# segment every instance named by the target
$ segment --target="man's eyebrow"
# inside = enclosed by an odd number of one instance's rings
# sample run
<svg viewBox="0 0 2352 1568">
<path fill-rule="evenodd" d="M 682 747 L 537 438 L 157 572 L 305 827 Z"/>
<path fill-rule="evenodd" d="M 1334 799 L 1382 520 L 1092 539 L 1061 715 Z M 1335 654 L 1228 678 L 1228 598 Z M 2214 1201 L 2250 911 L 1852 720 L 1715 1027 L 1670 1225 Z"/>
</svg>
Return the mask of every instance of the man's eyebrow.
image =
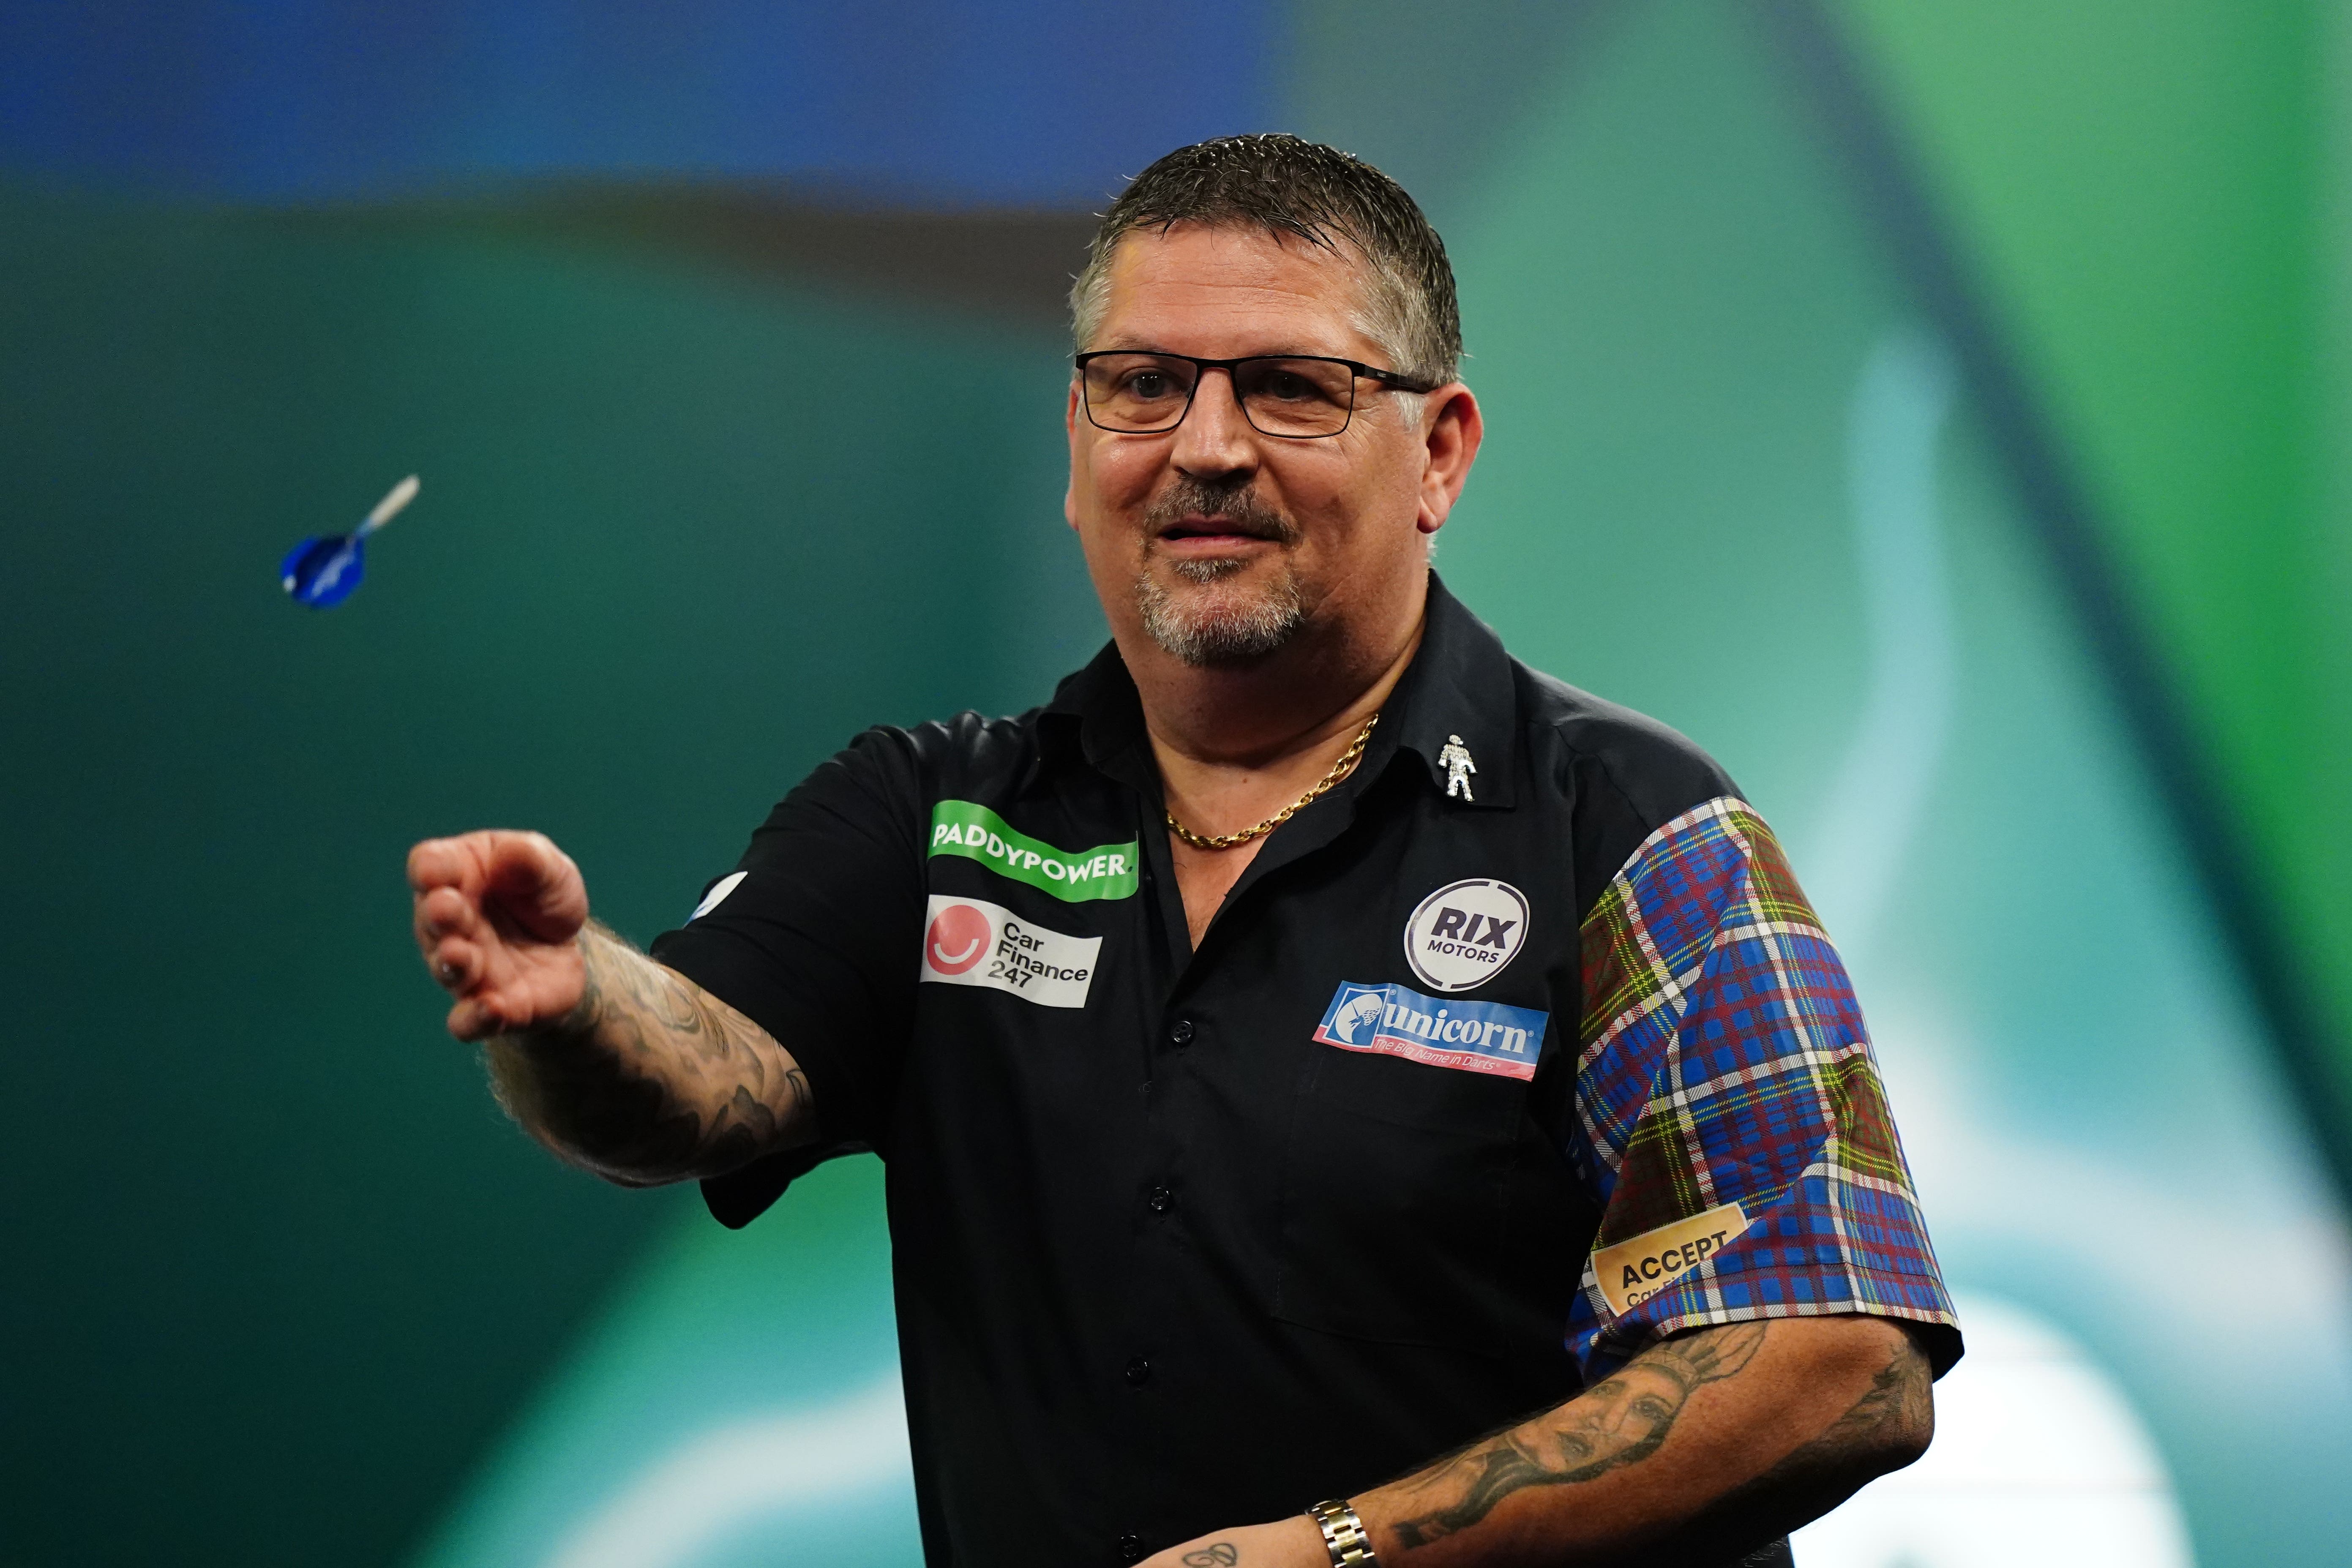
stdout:
<svg viewBox="0 0 2352 1568">
<path fill-rule="evenodd" d="M 1303 357 L 1307 358 L 1350 359 L 1355 357 L 1329 348 L 1307 346 L 1287 346 L 1255 349 L 1245 354 L 1231 356 L 1189 356 L 1165 343 L 1135 337 L 1120 336 L 1105 341 L 1091 352 L 1123 352 L 1169 354 L 1180 357 L 1224 358 Z"/>
</svg>

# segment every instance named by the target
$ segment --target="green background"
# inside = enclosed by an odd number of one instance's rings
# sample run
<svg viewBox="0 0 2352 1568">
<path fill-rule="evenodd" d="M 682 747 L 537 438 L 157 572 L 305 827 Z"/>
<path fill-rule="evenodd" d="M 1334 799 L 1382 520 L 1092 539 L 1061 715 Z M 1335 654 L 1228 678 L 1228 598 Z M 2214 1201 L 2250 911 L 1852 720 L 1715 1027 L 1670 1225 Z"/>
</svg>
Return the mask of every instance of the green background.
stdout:
<svg viewBox="0 0 2352 1568">
<path fill-rule="evenodd" d="M 400 858 L 415 837 L 484 823 L 542 827 L 582 861 L 601 917 L 640 940 L 677 921 L 779 793 L 865 724 L 1028 706 L 1096 647 L 1102 624 L 1059 516 L 1064 341 L 1050 321 L 519 224 L 334 221 L 127 200 L 22 181 L 0 186 L 0 573 L 10 1119 L 0 1563 L 593 1563 L 634 1519 L 700 1505 L 709 1533 L 668 1537 L 681 1563 L 914 1561 L 908 1483 L 886 1454 L 823 1496 L 680 1491 L 662 1466 L 715 1431 L 780 1454 L 816 1432 L 870 1441 L 893 1362 L 875 1163 L 828 1166 L 750 1232 L 719 1233 L 688 1194 L 620 1194 L 561 1169 L 504 1125 L 409 950 Z M 2299 1099 L 2173 812 L 1971 388 L 1841 159 L 1769 7 L 1686 1 L 1476 7 L 1433 36 L 1419 7 L 1321 0 L 1290 7 L 1276 122 L 1368 155 L 1423 196 L 1454 250 L 1490 444 L 1438 557 L 1450 583 L 1528 662 L 1674 722 L 1718 755 L 1778 825 L 1855 967 L 1948 1272 L 2091 1345 L 2162 1450 L 2200 1563 L 2321 1564 L 2342 1557 L 2352 1401 L 2344 1211 L 2313 1130 L 2346 1126 L 2342 1102 Z M 2352 851 L 2336 827 L 2348 777 L 2346 467 L 2344 14 L 2334 5 L 1851 4 L 1830 13 L 1896 127 L 2093 511 L 2123 596 L 2156 647 L 2325 1041 L 2352 1015 Z M 289 606 L 270 567 L 414 469 L 424 496 L 372 552 L 368 585 L 331 616 Z M 1928 521 L 1861 505 L 1873 434 L 1927 416 L 1938 385 Z M 877 416 L 940 384 L 961 389 L 954 421 Z"/>
</svg>

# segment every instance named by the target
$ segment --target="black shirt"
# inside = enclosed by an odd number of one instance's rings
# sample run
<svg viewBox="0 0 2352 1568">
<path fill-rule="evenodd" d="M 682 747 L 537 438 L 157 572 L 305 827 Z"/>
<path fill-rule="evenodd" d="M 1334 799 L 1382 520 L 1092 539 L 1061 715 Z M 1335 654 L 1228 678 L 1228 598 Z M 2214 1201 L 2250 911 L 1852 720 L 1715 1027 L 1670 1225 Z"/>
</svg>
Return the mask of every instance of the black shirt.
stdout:
<svg viewBox="0 0 2352 1568">
<path fill-rule="evenodd" d="M 1736 792 L 1707 757 L 1664 727 L 1528 670 L 1432 576 L 1423 643 L 1392 693 L 1357 772 L 1270 835 L 1192 952 L 1137 693 L 1113 646 L 1029 714 L 867 731 L 778 805 L 716 900 L 653 954 L 763 1026 L 810 1077 L 823 1142 L 706 1183 L 709 1206 L 728 1225 L 744 1225 L 820 1158 L 866 1146 L 886 1161 L 902 1363 L 926 1556 L 934 1564 L 1123 1563 L 1211 1529 L 1280 1517 L 1374 1485 L 1580 1388 L 1580 1373 L 1656 1330 L 1604 1311 L 1590 1281 L 1613 1173 L 1578 1111 L 1586 918 L 1660 825 Z M 1801 1308 L 1731 1301 L 1713 1288 L 1677 1324 Z"/>
</svg>

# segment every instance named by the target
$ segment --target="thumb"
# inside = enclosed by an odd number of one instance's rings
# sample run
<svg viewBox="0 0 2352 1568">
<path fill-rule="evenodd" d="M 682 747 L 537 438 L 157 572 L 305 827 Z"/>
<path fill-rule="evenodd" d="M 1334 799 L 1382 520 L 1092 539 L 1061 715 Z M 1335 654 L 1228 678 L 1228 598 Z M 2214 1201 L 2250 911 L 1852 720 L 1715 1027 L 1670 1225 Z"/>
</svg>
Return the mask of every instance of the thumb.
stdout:
<svg viewBox="0 0 2352 1568">
<path fill-rule="evenodd" d="M 533 937 L 551 942 L 569 941 L 584 925 L 589 910 L 584 881 L 575 863 L 546 837 L 537 832 L 498 831 L 491 833 L 486 858 L 486 895 L 496 901 L 502 911 Z"/>
</svg>

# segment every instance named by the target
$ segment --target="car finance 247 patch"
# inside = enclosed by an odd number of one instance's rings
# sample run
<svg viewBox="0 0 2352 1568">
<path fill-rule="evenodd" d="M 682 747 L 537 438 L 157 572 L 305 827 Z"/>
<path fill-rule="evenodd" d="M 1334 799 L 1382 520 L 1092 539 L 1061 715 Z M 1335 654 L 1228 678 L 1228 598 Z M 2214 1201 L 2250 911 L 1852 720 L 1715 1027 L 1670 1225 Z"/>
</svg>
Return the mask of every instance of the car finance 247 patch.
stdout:
<svg viewBox="0 0 2352 1568">
<path fill-rule="evenodd" d="M 927 910 L 919 981 L 1001 990 L 1041 1005 L 1074 1008 L 1085 1006 L 1103 939 L 1074 937 L 1018 917 L 1003 906 L 984 900 L 932 895 Z"/>
</svg>

